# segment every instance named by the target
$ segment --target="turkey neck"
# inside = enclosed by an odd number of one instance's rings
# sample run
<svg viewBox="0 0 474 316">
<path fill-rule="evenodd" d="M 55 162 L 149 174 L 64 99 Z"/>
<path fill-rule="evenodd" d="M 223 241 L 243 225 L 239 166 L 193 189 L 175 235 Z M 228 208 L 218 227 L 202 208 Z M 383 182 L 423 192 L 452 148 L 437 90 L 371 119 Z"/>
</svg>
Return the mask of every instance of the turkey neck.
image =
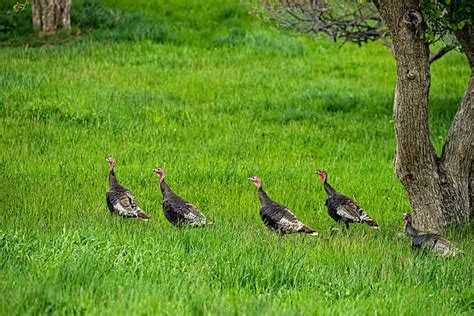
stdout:
<svg viewBox="0 0 474 316">
<path fill-rule="evenodd" d="M 405 229 L 408 235 L 412 238 L 416 237 L 418 235 L 418 231 L 414 228 L 411 221 L 407 221 L 405 225 Z"/>
<path fill-rule="evenodd" d="M 334 190 L 328 182 L 327 184 L 327 180 L 324 180 L 324 188 L 328 196 L 331 197 L 337 194 L 337 191 Z"/>
<path fill-rule="evenodd" d="M 109 189 L 121 189 L 122 187 L 118 182 L 115 175 L 114 168 L 112 168 L 109 173 Z"/>
<path fill-rule="evenodd" d="M 166 184 L 165 180 L 164 180 L 160 182 L 160 188 L 163 195 L 164 196 L 169 195 L 167 194 L 173 193 L 169 186 Z"/>
<path fill-rule="evenodd" d="M 261 186 L 260 188 L 259 186 L 258 191 L 258 195 L 262 206 L 266 206 L 270 204 L 271 202 L 271 200 Z"/>
</svg>

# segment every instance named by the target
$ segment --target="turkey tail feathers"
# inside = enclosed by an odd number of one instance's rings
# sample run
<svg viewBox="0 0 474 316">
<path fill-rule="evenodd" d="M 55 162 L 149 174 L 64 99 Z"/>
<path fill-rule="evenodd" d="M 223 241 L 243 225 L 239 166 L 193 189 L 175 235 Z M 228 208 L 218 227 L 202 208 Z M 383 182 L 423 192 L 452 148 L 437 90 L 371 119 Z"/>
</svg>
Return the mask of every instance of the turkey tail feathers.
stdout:
<svg viewBox="0 0 474 316">
<path fill-rule="evenodd" d="M 311 228 L 305 225 L 304 225 L 300 228 L 299 232 L 302 232 L 308 234 L 312 236 L 318 236 L 316 235 L 320 234 Z"/>
<path fill-rule="evenodd" d="M 140 210 L 137 211 L 137 216 L 142 219 L 145 220 L 149 220 L 150 218 L 147 214 Z"/>
<path fill-rule="evenodd" d="M 363 211 L 362 210 L 360 217 L 360 221 L 366 223 L 370 226 L 375 229 L 379 229 L 379 227 L 377 223 L 366 213 Z"/>
<path fill-rule="evenodd" d="M 367 221 L 363 221 L 366 223 L 374 229 L 379 229 L 379 227 L 377 223 L 375 221 L 371 220 L 365 220 Z"/>
</svg>

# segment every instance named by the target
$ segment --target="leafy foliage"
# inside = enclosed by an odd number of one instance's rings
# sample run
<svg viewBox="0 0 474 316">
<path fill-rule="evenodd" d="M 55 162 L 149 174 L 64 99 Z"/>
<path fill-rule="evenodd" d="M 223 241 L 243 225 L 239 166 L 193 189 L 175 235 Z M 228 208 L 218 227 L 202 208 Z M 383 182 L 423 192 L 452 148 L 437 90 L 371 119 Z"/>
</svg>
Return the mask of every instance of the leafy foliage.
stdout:
<svg viewBox="0 0 474 316">
<path fill-rule="evenodd" d="M 29 3 L 29 1 L 28 0 L 24 0 L 26 1 L 22 3 L 18 2 L 16 2 L 13 6 L 13 11 L 16 12 L 16 13 L 25 11 Z"/>
<path fill-rule="evenodd" d="M 472 25 L 474 13 L 474 2 L 469 0 L 420 0 L 420 7 L 422 11 L 423 18 L 427 26 L 424 38 L 431 43 L 435 42 L 452 33 L 463 28 L 463 27 Z"/>
</svg>

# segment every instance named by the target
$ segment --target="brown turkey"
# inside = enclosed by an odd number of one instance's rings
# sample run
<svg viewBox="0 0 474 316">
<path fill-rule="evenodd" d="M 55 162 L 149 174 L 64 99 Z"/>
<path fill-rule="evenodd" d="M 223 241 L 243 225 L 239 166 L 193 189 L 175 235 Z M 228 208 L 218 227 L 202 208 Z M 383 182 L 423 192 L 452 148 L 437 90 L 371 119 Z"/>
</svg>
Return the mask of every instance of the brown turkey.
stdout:
<svg viewBox="0 0 474 316">
<path fill-rule="evenodd" d="M 338 224 L 343 225 L 348 229 L 350 224 L 355 223 L 366 223 L 373 228 L 377 229 L 379 227 L 375 221 L 361 208 L 350 198 L 338 192 L 327 183 L 327 173 L 323 170 L 317 170 L 315 173 L 319 176 L 324 185 L 324 188 L 327 194 L 327 199 L 325 203 L 328 209 L 328 213 Z"/>
<path fill-rule="evenodd" d="M 457 254 L 462 252 L 456 248 L 454 246 L 451 242 L 439 235 L 434 233 L 421 232 L 413 227 L 411 215 L 408 213 L 404 213 L 405 227 L 406 232 L 410 238 L 412 242 L 412 249 L 428 249 L 436 253 L 440 254 L 444 256 L 453 256 Z"/>
<path fill-rule="evenodd" d="M 172 224 L 177 227 L 186 226 L 191 226 L 196 227 L 203 226 L 209 223 L 205 215 L 202 213 L 193 205 L 186 200 L 174 193 L 164 180 L 165 176 L 164 170 L 161 168 L 156 168 L 152 170 L 159 176 L 160 182 L 160 188 L 163 196 L 163 200 L 162 204 L 165 217 Z"/>
<path fill-rule="evenodd" d="M 269 228 L 276 231 L 281 235 L 295 233 L 303 233 L 315 236 L 317 236 L 318 232 L 299 221 L 290 209 L 271 200 L 262 187 L 262 182 L 260 178 L 254 176 L 248 179 L 258 187 L 258 195 L 261 203 L 260 216 L 264 224 Z"/>
<path fill-rule="evenodd" d="M 111 214 L 115 214 L 124 217 L 132 218 L 137 217 L 147 221 L 150 217 L 140 209 L 133 194 L 129 190 L 124 187 L 117 181 L 114 170 L 115 162 L 112 157 L 108 157 L 107 160 L 109 164 L 110 171 L 109 172 L 109 189 L 106 195 L 106 199 L 108 208 Z"/>
</svg>

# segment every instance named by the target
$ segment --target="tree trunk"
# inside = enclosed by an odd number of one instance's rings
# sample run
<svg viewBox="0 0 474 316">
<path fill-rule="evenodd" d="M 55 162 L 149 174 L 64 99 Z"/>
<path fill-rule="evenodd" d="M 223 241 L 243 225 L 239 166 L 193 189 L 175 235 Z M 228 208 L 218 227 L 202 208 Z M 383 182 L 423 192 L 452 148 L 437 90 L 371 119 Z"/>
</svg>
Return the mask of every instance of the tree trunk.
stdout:
<svg viewBox="0 0 474 316">
<path fill-rule="evenodd" d="M 456 196 L 462 201 L 462 205 L 469 205 L 465 210 L 459 209 L 459 205 L 455 202 L 449 207 L 454 210 L 458 216 L 464 217 L 468 216 L 472 213 L 474 205 L 474 139 L 474 27 L 471 25 L 462 28 L 454 33 L 461 44 L 462 48 L 466 55 L 471 71 L 471 77 L 466 92 L 450 129 L 448 135 L 441 157 L 441 165 L 442 169 L 447 171 L 448 177 L 448 182 L 452 183 L 452 187 L 456 190 L 454 194 L 448 191 L 445 195 L 450 196 Z M 462 218 L 456 218 L 456 222 L 462 222 Z"/>
<path fill-rule="evenodd" d="M 71 0 L 32 0 L 32 14 L 33 26 L 37 29 L 41 30 L 41 34 L 52 34 L 56 33 L 59 29 L 63 28 L 70 29 L 70 18 Z"/>
<path fill-rule="evenodd" d="M 417 0 L 378 0 L 375 4 L 388 26 L 393 40 L 392 50 L 397 64 L 397 82 L 394 101 L 394 121 L 397 143 L 394 164 L 396 174 L 407 191 L 413 212 L 414 223 L 419 229 L 441 232 L 452 223 L 462 223 L 468 220 L 471 205 L 472 187 L 469 183 L 469 175 L 474 156 L 473 135 L 474 126 L 473 91 L 472 75 L 466 94 L 451 126 L 441 159 L 437 157 L 430 136 L 428 117 L 430 78 L 429 45 L 421 40 L 425 27 Z"/>
</svg>

